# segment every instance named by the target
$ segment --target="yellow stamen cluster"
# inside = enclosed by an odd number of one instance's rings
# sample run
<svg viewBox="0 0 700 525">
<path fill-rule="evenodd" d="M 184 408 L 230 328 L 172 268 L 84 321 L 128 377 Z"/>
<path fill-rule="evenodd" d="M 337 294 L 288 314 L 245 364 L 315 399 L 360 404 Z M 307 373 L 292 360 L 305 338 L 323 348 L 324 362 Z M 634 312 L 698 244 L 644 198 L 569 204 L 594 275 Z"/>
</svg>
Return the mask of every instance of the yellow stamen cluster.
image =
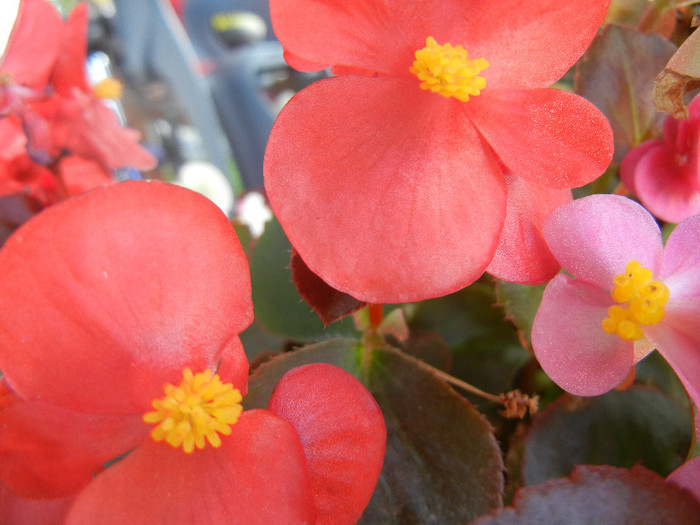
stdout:
<svg viewBox="0 0 700 525">
<path fill-rule="evenodd" d="M 461 101 L 465 102 L 469 100 L 469 96 L 479 95 L 486 85 L 486 79 L 478 74 L 490 65 L 484 58 L 470 59 L 466 49 L 460 45 L 454 47 L 450 44 L 439 45 L 433 37 L 427 37 L 425 47 L 415 52 L 415 61 L 409 70 L 413 74 L 421 81 L 420 88 L 434 92 L 448 98 L 454 97 Z"/>
<path fill-rule="evenodd" d="M 156 410 L 143 415 L 145 423 L 158 424 L 151 432 L 151 437 L 157 442 L 165 441 L 175 448 L 181 447 L 186 454 L 192 453 L 195 447 L 203 449 L 207 441 L 217 449 L 221 444 L 220 434 L 227 435 L 231 434 L 231 425 L 236 423 L 242 411 L 240 392 L 229 383 L 222 383 L 218 375 L 208 369 L 200 373 L 195 374 L 187 367 L 183 372 L 183 378 L 178 387 L 168 383 L 164 387 L 165 397 L 152 401 L 152 407 Z"/>
<path fill-rule="evenodd" d="M 619 304 L 611 306 L 608 310 L 608 317 L 602 321 L 602 327 L 607 333 L 616 334 L 623 339 L 630 341 L 635 341 L 643 337 L 642 325 L 652 325 L 661 321 L 664 315 L 664 307 L 670 295 L 668 287 L 662 283 L 654 279 L 652 271 L 644 267 L 636 260 L 632 260 L 626 266 L 626 272 L 618 275 L 614 278 L 611 296 Z"/>
<path fill-rule="evenodd" d="M 93 89 L 93 93 L 97 98 L 110 99 L 117 99 L 121 98 L 123 91 L 123 84 L 116 79 L 108 77 L 100 81 Z"/>
</svg>

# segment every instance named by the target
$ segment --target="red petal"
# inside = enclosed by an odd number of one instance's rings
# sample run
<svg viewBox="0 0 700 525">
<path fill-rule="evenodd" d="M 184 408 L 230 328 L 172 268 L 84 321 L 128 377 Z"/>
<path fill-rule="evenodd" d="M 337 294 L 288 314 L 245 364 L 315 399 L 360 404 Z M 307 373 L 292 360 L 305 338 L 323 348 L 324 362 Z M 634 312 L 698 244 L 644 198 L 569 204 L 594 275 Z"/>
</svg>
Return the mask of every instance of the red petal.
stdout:
<svg viewBox="0 0 700 525">
<path fill-rule="evenodd" d="M 230 436 L 222 438 L 223 444 L 218 450 L 208 446 L 189 455 L 166 444 L 149 441 L 100 475 L 80 494 L 66 521 L 66 525 L 152 525 L 158 523 L 173 525 L 268 525 L 272 523 L 315 523 L 315 511 L 303 449 L 293 426 L 265 411 L 255 410 L 243 413 Z"/>
<path fill-rule="evenodd" d="M 505 177 L 508 194 L 506 220 L 494 258 L 488 267 L 487 272 L 500 279 L 523 284 L 539 284 L 550 280 L 560 270 L 560 265 L 551 253 L 543 236 L 543 225 L 545 217 L 558 206 L 572 200 L 571 192 L 567 190 L 553 189 L 535 185 L 514 175 L 508 173 Z"/>
<path fill-rule="evenodd" d="M 633 344 L 603 330 L 601 322 L 607 315 L 607 308 L 614 302 L 604 290 L 578 280 L 574 280 L 563 274 L 558 274 L 546 287 L 542 301 L 535 318 L 532 330 L 532 343 L 535 354 L 547 375 L 565 390 L 576 395 L 587 396 L 600 395 L 612 389 L 625 379 L 633 364 L 634 355 Z"/>
<path fill-rule="evenodd" d="M 555 188 L 569 188 L 581 186 L 601 175 L 611 161 L 613 152 L 613 137 L 611 127 L 602 113 L 588 101 L 577 95 L 554 89 L 540 89 L 527 91 L 489 91 L 471 99 L 464 107 L 479 130 L 510 171 L 534 183 Z"/>
<path fill-rule="evenodd" d="M 5 486 L 0 483 L 0 523 L 7 525 L 55 525 L 63 522 L 65 516 L 74 498 L 68 498 L 45 500 L 35 500 L 22 498 L 13 493 Z"/>
<path fill-rule="evenodd" d="M 74 8 L 67 19 L 59 53 L 51 80 L 56 91 L 62 95 L 70 95 L 74 86 L 85 92 L 90 91 L 85 71 L 87 52 L 88 26 L 88 3 L 81 3 Z"/>
<path fill-rule="evenodd" d="M 115 182 L 108 173 L 103 170 L 98 163 L 91 160 L 72 155 L 74 156 L 63 157 L 59 162 L 58 170 L 62 182 L 68 195 L 77 195 L 94 188 Z"/>
<path fill-rule="evenodd" d="M 20 496 L 36 498 L 55 498 L 69 496 L 88 484 L 95 474 L 102 470 L 102 465 L 134 447 L 146 437 L 149 429 L 141 420 L 140 416 L 92 415 L 60 408 L 44 402 L 28 402 L 21 400 L 3 386 L 4 390 L 0 412 L 0 459 L 0 478 Z"/>
<path fill-rule="evenodd" d="M 408 71 L 414 60 L 415 51 L 424 47 L 426 38 L 431 35 L 441 44 L 448 42 L 466 47 L 471 57 L 485 57 L 491 64 L 484 74 L 489 84 L 499 87 L 548 87 L 562 76 L 583 53 L 592 40 L 607 11 L 609 0 L 597 0 L 586 3 L 585 7 L 576 1 L 544 0 L 524 3 L 518 0 L 502 0 L 498 4 L 485 2 L 440 2 L 427 0 L 407 2 L 399 0 L 345 2 L 341 0 L 310 1 L 290 0 L 271 0 L 270 5 L 274 30 L 287 52 L 310 63 L 358 67 L 396 76 L 413 77 Z"/>
<path fill-rule="evenodd" d="M 296 367 L 283 376 L 276 386 L 270 399 L 268 409 L 276 415 L 290 422 L 299 434 L 307 457 L 318 514 L 317 525 L 357 523 L 372 495 L 382 467 L 386 443 L 386 430 L 382 413 L 372 396 L 358 380 L 344 370 L 328 364 L 313 364 Z"/>
<path fill-rule="evenodd" d="M 346 76 L 320 80 L 296 95 L 280 113 L 269 140 L 265 164 L 265 182 L 271 205 L 291 242 L 309 268 L 333 287 L 362 300 L 378 303 L 408 302 L 442 295 L 460 289 L 477 279 L 493 257 L 505 215 L 505 190 L 501 170 L 456 101 L 413 89 L 409 80 Z"/>
<path fill-rule="evenodd" d="M 38 88 L 43 88 L 49 77 L 59 52 L 59 44 L 63 31 L 63 22 L 59 14 L 50 2 L 43 0 L 23 0 L 20 4 L 18 15 L 0 68 L 1 73 L 10 73 L 12 82 Z"/>
<path fill-rule="evenodd" d="M 86 412 L 121 413 L 143 412 L 153 398 L 162 396 L 163 383 L 178 381 L 186 365 L 196 371 L 215 366 L 223 350 L 252 320 L 251 288 L 246 258 L 229 220 L 205 197 L 180 187 L 157 182 L 131 181 L 94 190 L 51 207 L 28 222 L 10 238 L 0 253 L 0 294 L 7 299 L 0 303 L 0 366 L 9 384 L 24 398 L 49 400 L 53 404 Z"/>
</svg>

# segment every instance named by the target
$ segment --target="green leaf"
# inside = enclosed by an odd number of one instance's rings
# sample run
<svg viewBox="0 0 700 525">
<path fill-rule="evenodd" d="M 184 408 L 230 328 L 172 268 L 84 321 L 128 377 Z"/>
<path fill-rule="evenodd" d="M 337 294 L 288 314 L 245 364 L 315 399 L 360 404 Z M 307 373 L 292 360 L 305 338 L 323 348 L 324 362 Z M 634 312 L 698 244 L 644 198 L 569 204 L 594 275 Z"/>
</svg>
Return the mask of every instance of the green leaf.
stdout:
<svg viewBox="0 0 700 525">
<path fill-rule="evenodd" d="M 515 326 L 505 318 L 504 310 L 496 304 L 493 282 L 483 279 L 454 294 L 417 304 L 409 320 L 409 327 L 426 332 L 437 332 L 443 337 L 453 353 L 453 363 L 449 373 L 477 387 L 494 394 L 511 390 L 517 374 L 532 357 L 520 344 Z"/>
<path fill-rule="evenodd" d="M 629 470 L 607 466 L 593 467 L 581 466 L 576 468 L 569 479 L 557 479 L 542 484 L 521 489 L 516 495 L 514 506 L 503 509 L 495 516 L 486 516 L 473 521 L 472 525 L 597 524 L 614 525 L 657 525 L 662 524 L 685 525 L 696 525 L 700 514 L 700 503 L 691 494 L 641 466 L 636 466 Z"/>
<path fill-rule="evenodd" d="M 288 370 L 299 365 L 314 362 L 325 362 L 341 367 L 362 381 L 373 395 L 383 412 L 387 427 L 387 450 L 383 470 L 373 497 L 360 522 L 368 524 L 431 524 L 462 523 L 502 506 L 503 468 L 501 453 L 487 421 L 467 402 L 417 360 L 389 347 L 367 351 L 358 341 L 346 339 L 322 342 L 281 356 L 259 367 L 251 377 L 248 394 L 244 400 L 245 408 L 264 408 L 276 382 Z"/>
<path fill-rule="evenodd" d="M 658 134 L 663 117 L 656 109 L 652 101 L 654 81 L 676 49 L 672 43 L 656 34 L 648 34 L 615 25 L 608 25 L 594 40 L 578 67 L 576 81 L 576 91 L 597 106 L 609 120 L 613 129 L 615 145 L 615 162 L 621 161 L 627 151 L 641 142 Z"/>
<path fill-rule="evenodd" d="M 517 284 L 503 281 L 497 281 L 495 290 L 498 302 L 504 309 L 506 317 L 517 327 L 520 341 L 523 346 L 527 348 L 531 348 L 531 332 L 534 319 L 542 299 L 543 294 L 546 284 L 534 286 Z"/>
<path fill-rule="evenodd" d="M 525 444 L 522 473 L 525 484 L 532 485 L 554 478 L 565 476 L 578 464 L 605 464 L 627 467 L 640 463 L 665 477 L 684 461 L 691 444 L 692 422 L 689 410 L 676 400 L 654 389 L 636 386 L 624 391 L 613 391 L 595 398 L 576 398 L 564 396 L 535 417 Z"/>
<path fill-rule="evenodd" d="M 265 231 L 258 241 L 251 260 L 252 294 L 256 318 L 273 334 L 290 339 L 305 342 L 315 341 L 332 337 L 357 335 L 352 318 L 346 318 L 325 327 L 316 313 L 301 299 L 293 282 L 289 266 L 291 246 L 277 220 L 273 219 L 267 223 Z"/>
</svg>

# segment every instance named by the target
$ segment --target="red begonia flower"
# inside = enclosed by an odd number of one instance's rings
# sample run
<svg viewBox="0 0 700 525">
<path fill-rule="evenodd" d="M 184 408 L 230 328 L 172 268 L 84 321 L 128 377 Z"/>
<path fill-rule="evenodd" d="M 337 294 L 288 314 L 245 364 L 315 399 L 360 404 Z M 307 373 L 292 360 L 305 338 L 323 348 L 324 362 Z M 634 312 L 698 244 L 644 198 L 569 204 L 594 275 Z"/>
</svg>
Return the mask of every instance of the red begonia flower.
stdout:
<svg viewBox="0 0 700 525">
<path fill-rule="evenodd" d="M 540 200 L 554 202 L 550 189 L 564 190 L 590 182 L 604 170 L 612 156 L 612 132 L 601 112 L 578 96 L 548 88 L 576 62 L 592 39 L 604 17 L 609 1 L 580 2 L 555 0 L 490 2 L 365 0 L 355 2 L 272 0 L 270 4 L 274 28 L 290 64 L 303 70 L 331 66 L 336 77 L 318 81 L 296 95 L 281 112 L 273 128 L 265 159 L 266 187 L 273 210 L 295 248 L 309 268 L 334 287 L 365 301 L 379 302 L 413 301 L 446 294 L 472 283 L 489 266 L 497 250 L 506 219 L 506 185 L 503 168 L 530 183 L 532 194 L 546 193 Z M 532 282 L 551 275 L 552 258 L 535 256 L 526 238 L 542 226 L 537 214 L 527 220 L 540 224 L 518 239 L 515 216 L 507 222 L 504 242 L 514 238 L 523 250 L 502 251 L 493 271 L 518 282 Z M 465 69 L 440 79 L 439 57 L 448 57 Z M 525 261 L 538 267 L 519 270 L 518 265 Z M 419 81 L 414 71 L 428 70 Z M 431 84 L 436 92 L 423 89 Z"/>
<path fill-rule="evenodd" d="M 0 479 L 21 497 L 60 498 L 79 492 L 66 520 L 66 524 L 109 523 L 148 524 L 165 520 L 174 524 L 223 523 L 267 524 L 283 518 L 300 523 L 351 523 L 336 516 L 359 516 L 369 500 L 382 466 L 386 432 L 379 407 L 357 379 L 328 365 L 311 365 L 281 380 L 274 393 L 275 407 L 240 413 L 240 397 L 246 393 L 248 365 L 238 334 L 253 320 L 248 264 L 231 224 L 213 203 L 188 189 L 156 182 L 128 182 L 94 190 L 46 209 L 16 231 L 0 252 L 0 294 L 16 299 L 0 306 L 0 367 L 4 374 L 0 388 Z M 351 490 L 342 483 L 351 478 Z"/>
<path fill-rule="evenodd" d="M 648 210 L 657 217 L 667 222 L 678 223 L 691 216 L 700 213 L 700 97 L 695 97 L 688 106 L 689 116 L 681 120 L 668 116 L 664 122 L 663 139 L 645 141 L 627 154 L 620 167 L 620 177 L 625 186 L 636 195 Z"/>
</svg>

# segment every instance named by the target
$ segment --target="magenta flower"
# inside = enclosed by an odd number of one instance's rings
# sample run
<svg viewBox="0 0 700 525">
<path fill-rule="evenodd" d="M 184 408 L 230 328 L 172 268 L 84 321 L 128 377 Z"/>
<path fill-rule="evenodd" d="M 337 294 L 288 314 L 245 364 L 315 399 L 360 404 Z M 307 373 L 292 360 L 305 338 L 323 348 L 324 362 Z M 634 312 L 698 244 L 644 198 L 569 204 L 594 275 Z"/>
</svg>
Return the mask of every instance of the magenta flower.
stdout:
<svg viewBox="0 0 700 525">
<path fill-rule="evenodd" d="M 689 116 L 685 119 L 676 119 L 669 116 L 664 122 L 663 139 L 645 141 L 629 152 L 621 164 L 620 173 L 621 180 L 630 191 L 635 194 L 651 213 L 667 222 L 677 223 L 693 215 L 700 213 L 700 97 L 696 97 L 688 106 Z"/>
<path fill-rule="evenodd" d="M 700 251 L 696 248 L 700 234 L 700 215 L 689 218 L 674 229 L 664 248 L 660 231 L 653 217 L 635 201 L 617 195 L 594 195 L 560 206 L 545 220 L 544 235 L 551 251 L 568 274 L 560 273 L 547 286 L 533 325 L 532 342 L 535 353 L 545 372 L 560 386 L 573 394 L 590 396 L 601 394 L 617 386 L 628 374 L 632 366 L 656 347 L 675 370 L 693 400 L 700 401 Z"/>
</svg>

